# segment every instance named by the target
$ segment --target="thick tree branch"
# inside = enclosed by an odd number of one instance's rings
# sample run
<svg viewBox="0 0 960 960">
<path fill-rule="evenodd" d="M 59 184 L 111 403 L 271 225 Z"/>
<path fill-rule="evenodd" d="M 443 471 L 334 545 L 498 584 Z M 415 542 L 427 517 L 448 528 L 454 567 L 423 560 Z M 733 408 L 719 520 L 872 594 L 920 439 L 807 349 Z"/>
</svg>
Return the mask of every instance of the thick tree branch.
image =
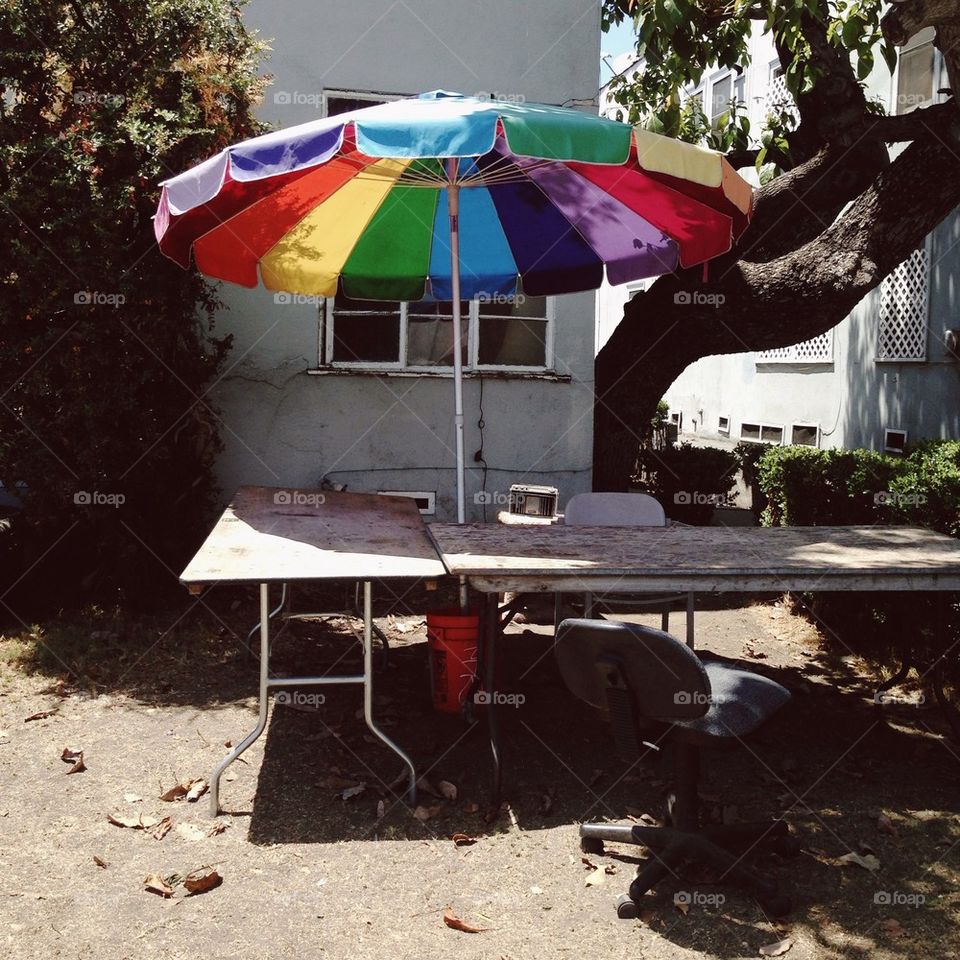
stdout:
<svg viewBox="0 0 960 960">
<path fill-rule="evenodd" d="M 767 263 L 728 260 L 711 266 L 711 280 L 704 285 L 694 270 L 662 277 L 645 293 L 634 298 L 625 308 L 625 318 L 596 358 L 597 398 L 595 409 L 595 483 L 597 489 L 624 489 L 633 468 L 638 424 L 644 423 L 669 385 L 689 364 L 703 356 L 788 346 L 825 332 L 844 319 L 857 303 L 916 248 L 930 231 L 960 204 L 960 154 L 946 141 L 932 138 L 915 141 L 860 194 L 848 210 L 810 242 Z M 782 232 L 794 232 L 794 217 L 786 218 Z"/>
</svg>

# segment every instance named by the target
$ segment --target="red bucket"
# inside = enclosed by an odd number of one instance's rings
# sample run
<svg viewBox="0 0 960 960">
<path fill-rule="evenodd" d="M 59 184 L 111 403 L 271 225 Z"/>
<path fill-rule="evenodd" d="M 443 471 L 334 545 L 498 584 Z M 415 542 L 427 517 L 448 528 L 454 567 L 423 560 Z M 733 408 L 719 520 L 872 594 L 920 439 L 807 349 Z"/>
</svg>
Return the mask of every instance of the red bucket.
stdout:
<svg viewBox="0 0 960 960">
<path fill-rule="evenodd" d="M 434 709 L 441 712 L 458 714 L 476 678 L 478 649 L 480 634 L 480 612 L 473 611 L 463 614 L 457 609 L 446 609 L 429 612 L 426 617 L 430 664 L 431 686 Z"/>
</svg>

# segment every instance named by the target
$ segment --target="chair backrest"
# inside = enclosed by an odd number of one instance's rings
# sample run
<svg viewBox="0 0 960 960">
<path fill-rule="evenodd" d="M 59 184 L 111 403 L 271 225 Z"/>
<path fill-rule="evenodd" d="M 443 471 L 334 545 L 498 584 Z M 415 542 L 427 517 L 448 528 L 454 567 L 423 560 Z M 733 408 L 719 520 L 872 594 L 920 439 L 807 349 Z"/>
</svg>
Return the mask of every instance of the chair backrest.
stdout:
<svg viewBox="0 0 960 960">
<path fill-rule="evenodd" d="M 555 650 L 560 671 L 568 687 L 577 697 L 598 708 L 608 705 L 610 688 L 620 685 L 617 675 L 622 679 L 630 693 L 638 716 L 652 720 L 680 720 L 701 717 L 708 711 L 710 700 L 710 683 L 701 661 L 691 649 L 670 634 L 638 624 L 602 620 L 568 619 L 560 623 L 556 636 Z"/>
<path fill-rule="evenodd" d="M 563 523 L 573 525 L 622 526 L 666 526 L 666 517 L 663 507 L 654 497 L 641 493 L 596 492 L 576 494 L 567 502 Z"/>
</svg>

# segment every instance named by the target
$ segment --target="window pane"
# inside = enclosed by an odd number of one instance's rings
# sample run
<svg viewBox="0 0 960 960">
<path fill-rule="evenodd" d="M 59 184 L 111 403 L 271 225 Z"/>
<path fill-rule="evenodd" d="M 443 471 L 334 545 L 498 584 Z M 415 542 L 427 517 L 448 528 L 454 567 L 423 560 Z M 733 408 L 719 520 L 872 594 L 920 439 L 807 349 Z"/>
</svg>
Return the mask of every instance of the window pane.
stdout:
<svg viewBox="0 0 960 960">
<path fill-rule="evenodd" d="M 451 316 L 413 316 L 408 313 L 407 330 L 407 363 L 411 366 L 453 366 L 453 325 Z M 467 350 L 469 317 L 467 312 L 463 310 L 461 318 L 461 359 L 465 366 L 467 362 Z M 420 303 L 411 306 L 421 310 Z M 449 304 L 444 305 L 449 311 Z"/>
<path fill-rule="evenodd" d="M 743 423 L 741 426 L 741 430 L 740 435 L 742 440 L 754 440 L 759 441 L 761 438 L 761 429 L 759 424 Z"/>
<path fill-rule="evenodd" d="M 379 313 L 357 314 L 335 312 L 332 362 L 399 362 L 400 320 L 399 313 L 384 311 Z"/>
<path fill-rule="evenodd" d="M 528 317 L 540 319 L 545 319 L 547 315 L 546 297 L 536 297 L 519 295 L 512 298 L 503 297 L 487 300 L 480 300 L 478 305 L 479 315 L 483 317 Z"/>
<path fill-rule="evenodd" d="M 481 365 L 546 367 L 546 321 L 533 319 L 513 319 L 505 317 L 481 317 L 479 324 L 479 341 L 478 360 Z"/>
<path fill-rule="evenodd" d="M 766 442 L 774 443 L 778 445 L 782 443 L 783 435 L 783 428 L 765 425 L 761 425 L 761 430 L 760 439 Z"/>
<path fill-rule="evenodd" d="M 711 118 L 715 127 L 719 118 L 729 110 L 729 102 L 732 97 L 732 77 L 730 74 L 713 84 L 711 94 Z"/>
<path fill-rule="evenodd" d="M 933 80 L 934 46 L 930 43 L 901 54 L 899 62 L 899 72 L 895 113 L 900 114 L 906 113 L 929 102 L 933 96 Z"/>
<path fill-rule="evenodd" d="M 741 74 L 734 80 L 733 91 L 733 97 L 739 104 L 744 106 L 746 105 L 745 92 L 745 87 L 746 79 L 745 74 Z"/>
<path fill-rule="evenodd" d="M 792 429 L 792 436 L 791 440 L 793 445 L 804 445 L 817 446 L 818 434 L 818 428 L 815 426 L 801 425 L 794 425 Z"/>
</svg>

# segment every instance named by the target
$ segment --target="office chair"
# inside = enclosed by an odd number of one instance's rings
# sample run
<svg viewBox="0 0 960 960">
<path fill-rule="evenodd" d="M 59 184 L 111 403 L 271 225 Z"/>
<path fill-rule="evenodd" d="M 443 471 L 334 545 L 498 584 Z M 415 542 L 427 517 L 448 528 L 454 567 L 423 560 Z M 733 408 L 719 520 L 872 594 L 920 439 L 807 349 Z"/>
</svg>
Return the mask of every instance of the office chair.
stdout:
<svg viewBox="0 0 960 960">
<path fill-rule="evenodd" d="M 750 890 L 763 908 L 776 917 L 788 913 L 792 905 L 773 879 L 760 875 L 741 861 L 757 847 L 789 857 L 798 854 L 801 846 L 783 821 L 705 827 L 700 823 L 698 789 L 701 746 L 743 737 L 756 729 L 791 698 L 788 690 L 771 680 L 694 651 L 667 633 L 639 625 L 602 620 L 570 619 L 561 622 L 556 639 L 556 658 L 565 683 L 578 698 L 608 712 L 619 749 L 635 758 L 651 748 L 672 751 L 674 792 L 668 804 L 668 827 L 585 823 L 579 827 L 583 852 L 601 855 L 604 841 L 645 846 L 652 857 L 642 863 L 627 895 L 619 899 L 616 910 L 621 918 L 636 918 L 644 893 L 687 861 L 696 861 L 719 873 L 722 879 Z"/>
<path fill-rule="evenodd" d="M 648 527 L 664 527 L 669 524 L 664 509 L 654 497 L 641 493 L 607 492 L 589 492 L 575 495 L 568 501 L 564 513 L 564 525 L 572 525 Z M 661 614 L 661 630 L 669 631 L 669 619 L 671 602 L 686 599 L 687 643 L 693 647 L 693 593 L 641 597 L 635 596 L 614 595 L 597 597 L 588 591 L 584 596 L 584 616 L 591 619 L 598 604 L 623 608 L 638 607 L 658 607 Z M 556 603 L 557 616 L 555 626 L 559 623 L 562 598 L 558 596 Z"/>
</svg>

